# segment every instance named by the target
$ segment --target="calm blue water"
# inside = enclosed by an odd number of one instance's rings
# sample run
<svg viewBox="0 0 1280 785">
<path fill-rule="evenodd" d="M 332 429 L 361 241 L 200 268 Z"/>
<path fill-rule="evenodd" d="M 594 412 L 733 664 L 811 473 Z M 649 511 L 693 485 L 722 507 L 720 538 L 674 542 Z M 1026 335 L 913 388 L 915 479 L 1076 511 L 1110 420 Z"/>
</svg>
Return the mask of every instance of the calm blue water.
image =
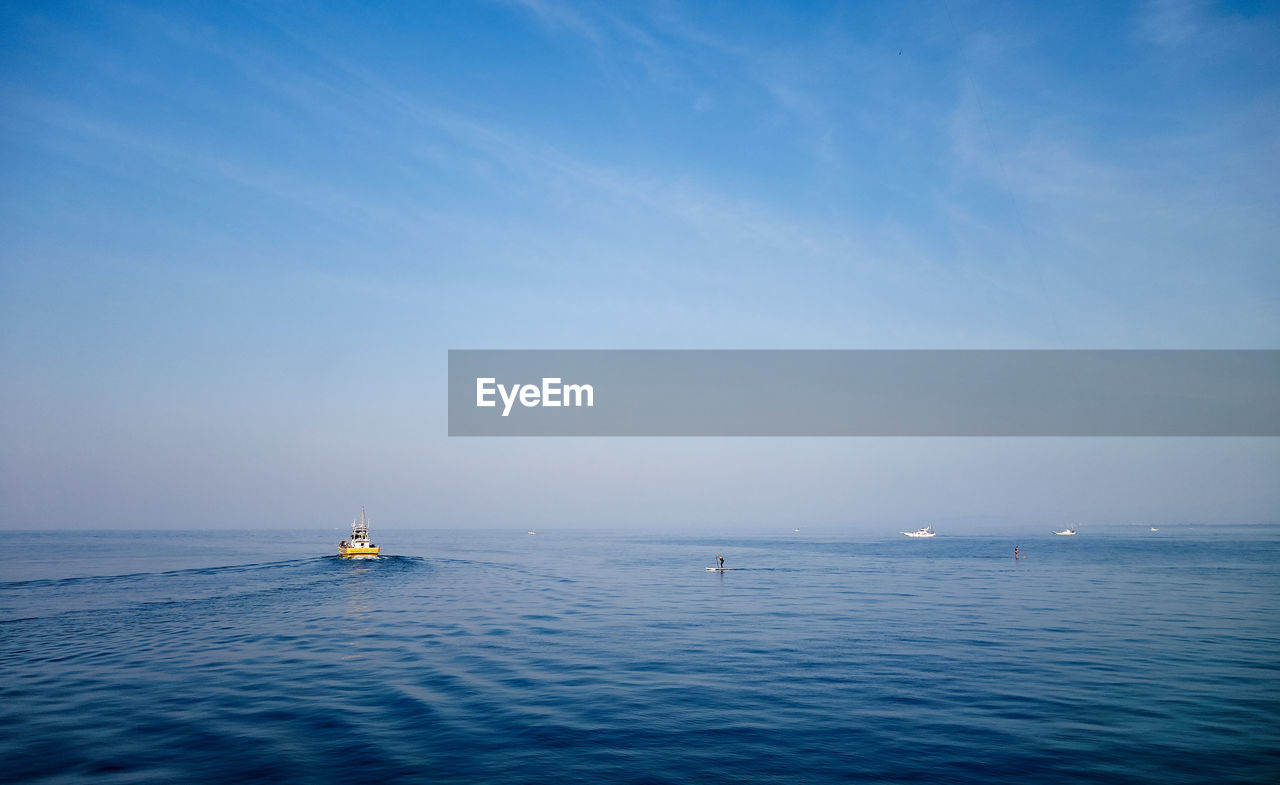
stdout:
<svg viewBox="0 0 1280 785">
<path fill-rule="evenodd" d="M 1166 529 L 1161 532 L 996 538 L 874 539 L 635 537 L 544 532 L 456 533 L 374 530 L 389 559 L 348 563 L 331 556 L 341 532 L 268 533 L 253 551 L 227 533 L 53 533 L 12 535 L 28 559 L 6 562 L 0 591 L 0 780 L 31 782 L 483 782 L 847 782 L 1280 782 L 1280 532 L 1275 529 Z M 717 552 L 739 571 L 706 573 Z M 1029 556 L 1021 562 L 1007 557 L 1015 543 Z"/>
</svg>

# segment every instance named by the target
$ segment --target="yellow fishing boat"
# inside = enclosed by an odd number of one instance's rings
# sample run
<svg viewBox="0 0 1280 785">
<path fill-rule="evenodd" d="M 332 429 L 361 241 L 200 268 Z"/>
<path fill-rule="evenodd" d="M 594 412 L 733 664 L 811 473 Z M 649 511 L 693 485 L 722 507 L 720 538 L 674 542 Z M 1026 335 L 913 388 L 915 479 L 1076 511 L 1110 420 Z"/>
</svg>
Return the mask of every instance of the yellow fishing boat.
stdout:
<svg viewBox="0 0 1280 785">
<path fill-rule="evenodd" d="M 362 506 L 360 517 L 352 523 L 352 534 L 349 540 L 342 540 L 339 545 L 339 553 L 340 557 L 357 558 L 363 557 L 370 558 L 378 557 L 379 549 L 376 545 L 369 541 L 367 520 L 364 508 Z"/>
</svg>

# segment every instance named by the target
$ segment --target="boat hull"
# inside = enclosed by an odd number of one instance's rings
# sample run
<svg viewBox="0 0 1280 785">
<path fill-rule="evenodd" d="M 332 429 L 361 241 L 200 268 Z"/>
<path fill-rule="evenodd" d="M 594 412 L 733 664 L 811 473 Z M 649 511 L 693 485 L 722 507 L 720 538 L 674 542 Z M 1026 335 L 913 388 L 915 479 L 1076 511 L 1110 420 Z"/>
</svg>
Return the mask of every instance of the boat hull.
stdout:
<svg viewBox="0 0 1280 785">
<path fill-rule="evenodd" d="M 375 547 L 369 548 L 340 548 L 338 555 L 345 558 L 360 557 L 375 557 L 379 555 L 379 548 Z"/>
</svg>

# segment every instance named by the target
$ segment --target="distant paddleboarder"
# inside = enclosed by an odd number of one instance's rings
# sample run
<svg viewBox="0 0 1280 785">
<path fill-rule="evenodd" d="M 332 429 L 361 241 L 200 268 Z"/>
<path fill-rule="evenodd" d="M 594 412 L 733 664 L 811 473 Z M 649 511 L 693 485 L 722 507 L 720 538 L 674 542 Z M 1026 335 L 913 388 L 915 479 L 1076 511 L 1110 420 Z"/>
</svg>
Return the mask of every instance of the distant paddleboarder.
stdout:
<svg viewBox="0 0 1280 785">
<path fill-rule="evenodd" d="M 1019 554 L 1019 550 L 1018 546 L 1015 546 L 1014 551 L 1014 556 L 1015 560 L 1021 558 Z"/>
<path fill-rule="evenodd" d="M 724 557 L 721 555 L 716 555 L 719 563 L 719 567 L 722 571 L 724 568 Z"/>
</svg>

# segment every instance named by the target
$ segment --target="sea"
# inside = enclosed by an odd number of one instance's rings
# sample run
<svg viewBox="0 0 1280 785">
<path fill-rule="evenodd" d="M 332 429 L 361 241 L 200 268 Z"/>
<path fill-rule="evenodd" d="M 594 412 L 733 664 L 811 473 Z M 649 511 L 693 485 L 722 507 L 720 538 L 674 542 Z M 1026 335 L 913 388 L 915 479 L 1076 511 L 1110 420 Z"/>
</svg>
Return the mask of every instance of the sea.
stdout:
<svg viewBox="0 0 1280 785">
<path fill-rule="evenodd" d="M 1143 526 L 1085 529 L 1076 537 L 947 535 L 930 539 L 793 532 L 741 535 L 373 529 L 385 557 L 354 561 L 335 556 L 340 531 L 9 532 L 0 586 L 0 781 L 27 783 L 838 783 L 1280 783 L 1280 527 Z M 720 554 L 731 571 L 710 572 Z"/>
</svg>

